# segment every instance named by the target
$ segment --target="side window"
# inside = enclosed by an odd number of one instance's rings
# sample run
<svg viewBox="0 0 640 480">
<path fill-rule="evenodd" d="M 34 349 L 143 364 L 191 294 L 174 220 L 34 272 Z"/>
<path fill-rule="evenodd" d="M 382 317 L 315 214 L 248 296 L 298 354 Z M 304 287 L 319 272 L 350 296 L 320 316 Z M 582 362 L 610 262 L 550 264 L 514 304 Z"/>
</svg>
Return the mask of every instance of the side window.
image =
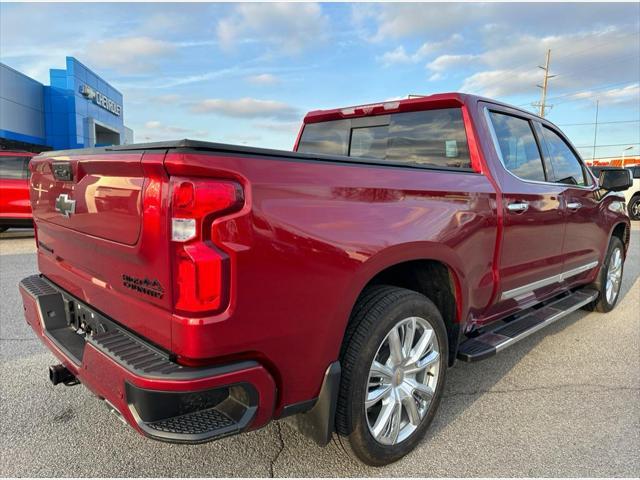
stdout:
<svg viewBox="0 0 640 480">
<path fill-rule="evenodd" d="M 0 178 L 5 179 L 25 179 L 29 178 L 28 164 L 30 159 L 29 157 L 0 156 Z"/>
<path fill-rule="evenodd" d="M 633 170 L 633 178 L 636 179 L 640 179 L 640 166 L 635 166 Z"/>
<path fill-rule="evenodd" d="M 544 139 L 548 152 L 548 158 L 545 159 L 551 164 L 553 178 L 548 179 L 554 182 L 572 185 L 585 186 L 591 184 L 590 178 L 586 174 L 579 160 L 564 140 L 556 133 L 552 130 L 543 126 L 542 130 Z"/>
<path fill-rule="evenodd" d="M 313 123 L 305 125 L 298 148 L 298 152 L 333 155 L 348 155 L 350 120 L 336 120 L 332 121 Z"/>
<path fill-rule="evenodd" d="M 499 151 L 505 168 L 521 179 L 537 181 L 546 181 L 544 169 L 538 146 L 529 122 L 524 119 L 501 113 L 491 111 L 490 116 L 498 145 Z"/>
</svg>

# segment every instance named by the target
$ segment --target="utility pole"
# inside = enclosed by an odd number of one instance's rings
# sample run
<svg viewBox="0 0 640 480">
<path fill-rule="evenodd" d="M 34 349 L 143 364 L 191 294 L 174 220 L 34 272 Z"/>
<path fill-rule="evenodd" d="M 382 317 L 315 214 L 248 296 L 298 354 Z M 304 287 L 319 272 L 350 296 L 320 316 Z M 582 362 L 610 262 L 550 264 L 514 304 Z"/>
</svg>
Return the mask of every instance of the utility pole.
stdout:
<svg viewBox="0 0 640 480">
<path fill-rule="evenodd" d="M 551 106 L 547 106 L 546 102 L 548 85 L 548 80 L 555 77 L 556 75 L 549 75 L 550 66 L 550 62 L 551 50 L 549 49 L 547 50 L 545 66 L 537 66 L 544 71 L 544 77 L 542 85 L 537 85 L 537 87 L 542 89 L 540 102 L 537 102 L 532 105 L 539 107 L 539 116 L 544 117 L 545 115 L 545 111 L 547 108 L 551 109 Z"/>
<path fill-rule="evenodd" d="M 599 104 L 599 100 L 596 100 L 595 120 L 594 127 L 594 139 L 592 157 L 592 161 L 595 160 L 596 148 L 597 138 L 598 122 Z"/>
</svg>

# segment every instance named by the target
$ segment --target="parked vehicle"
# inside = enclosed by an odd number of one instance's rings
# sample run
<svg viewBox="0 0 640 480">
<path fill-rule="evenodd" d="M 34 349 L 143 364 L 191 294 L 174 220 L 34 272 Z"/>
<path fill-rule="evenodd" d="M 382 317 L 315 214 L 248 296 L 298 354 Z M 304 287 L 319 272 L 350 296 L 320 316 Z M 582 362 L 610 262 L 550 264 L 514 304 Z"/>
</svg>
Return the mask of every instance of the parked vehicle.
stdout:
<svg viewBox="0 0 640 480">
<path fill-rule="evenodd" d="M 43 154 L 31 161 L 31 200 L 35 218 L 40 275 L 25 278 L 20 285 L 27 322 L 62 363 L 49 369 L 52 383 L 83 383 L 136 430 L 152 438 L 179 443 L 198 443 L 261 427 L 271 420 L 286 417 L 322 446 L 336 433 L 343 447 L 368 464 L 381 465 L 398 460 L 421 441 L 441 400 L 448 368 L 458 359 L 469 362 L 485 359 L 581 307 L 608 313 L 617 303 L 631 228 L 619 192 L 629 187 L 629 175 L 606 171 L 597 182 L 561 131 L 545 119 L 492 100 L 455 93 L 306 114 L 294 153 L 185 140 Z"/>
<path fill-rule="evenodd" d="M 625 200 L 629 217 L 633 220 L 640 220 L 640 165 L 625 167 L 631 174 L 633 181 L 632 186 L 624 192 Z M 614 169 L 618 169 L 623 167 L 594 166 L 590 167 L 597 178 L 603 170 Z"/>
<path fill-rule="evenodd" d="M 31 209 L 29 199 L 29 172 L 28 165 L 29 161 L 34 154 L 28 152 L 4 150 L 0 150 L 0 232 L 16 227 L 32 227 L 32 221 Z"/>
</svg>

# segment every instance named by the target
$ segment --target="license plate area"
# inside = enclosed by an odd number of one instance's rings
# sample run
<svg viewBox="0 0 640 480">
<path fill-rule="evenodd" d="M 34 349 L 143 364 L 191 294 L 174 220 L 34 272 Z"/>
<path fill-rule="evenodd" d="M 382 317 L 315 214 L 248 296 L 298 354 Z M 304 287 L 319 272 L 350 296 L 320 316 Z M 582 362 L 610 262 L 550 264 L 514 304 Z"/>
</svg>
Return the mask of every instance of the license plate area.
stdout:
<svg viewBox="0 0 640 480">
<path fill-rule="evenodd" d="M 79 302 L 73 299 L 64 298 L 67 315 L 67 323 L 68 327 L 74 330 L 76 334 L 85 339 L 87 335 L 92 336 L 98 333 L 104 333 L 108 331 L 108 326 L 101 315 L 86 305 Z"/>
<path fill-rule="evenodd" d="M 109 332 L 113 324 L 102 315 L 83 303 L 61 292 L 36 297 L 43 321 L 44 334 L 76 364 L 81 364 L 87 339 L 99 333 Z"/>
</svg>

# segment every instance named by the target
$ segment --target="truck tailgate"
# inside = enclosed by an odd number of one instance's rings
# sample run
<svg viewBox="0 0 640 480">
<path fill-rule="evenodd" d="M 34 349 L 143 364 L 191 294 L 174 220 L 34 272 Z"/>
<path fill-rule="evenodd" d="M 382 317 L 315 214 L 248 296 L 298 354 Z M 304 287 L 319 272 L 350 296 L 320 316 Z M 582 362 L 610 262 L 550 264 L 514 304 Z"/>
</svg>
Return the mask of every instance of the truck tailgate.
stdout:
<svg viewBox="0 0 640 480">
<path fill-rule="evenodd" d="M 32 198 L 34 216 L 39 220 L 49 222 L 85 234 L 128 245 L 135 245 L 139 236 L 141 224 L 141 197 L 145 178 L 141 163 L 141 154 L 118 155 L 117 161 L 112 160 L 113 155 L 58 158 L 36 160 L 31 182 L 33 187 Z"/>
<path fill-rule="evenodd" d="M 166 207 L 168 178 L 162 166 L 164 151 L 147 153 L 140 152 L 98 153 L 48 157 L 44 153 L 31 161 L 30 195 L 38 241 L 38 259 L 40 271 L 51 280 L 100 311 L 162 346 L 170 347 L 170 312 L 172 304 L 171 273 Z"/>
</svg>

